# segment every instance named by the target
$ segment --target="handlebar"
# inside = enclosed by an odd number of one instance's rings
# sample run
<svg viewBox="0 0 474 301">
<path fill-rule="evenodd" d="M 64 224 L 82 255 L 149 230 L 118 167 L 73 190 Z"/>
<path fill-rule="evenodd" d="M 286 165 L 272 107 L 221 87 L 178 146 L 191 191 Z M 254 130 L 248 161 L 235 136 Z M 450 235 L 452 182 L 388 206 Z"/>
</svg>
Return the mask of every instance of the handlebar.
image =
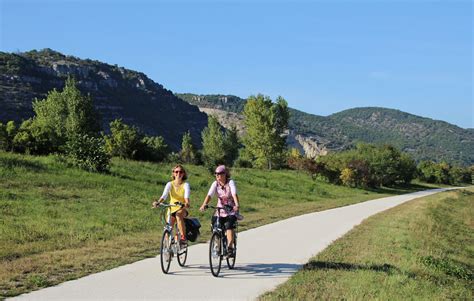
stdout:
<svg viewBox="0 0 474 301">
<path fill-rule="evenodd" d="M 218 210 L 226 210 L 224 211 L 228 212 L 232 211 L 233 207 L 229 205 L 224 205 L 224 207 L 220 207 L 209 205 L 205 205 L 205 209 L 210 208 Z"/>
<path fill-rule="evenodd" d="M 173 204 L 169 204 L 159 203 L 158 206 L 161 207 L 167 208 L 170 207 L 180 206 L 182 209 L 185 205 L 185 204 L 180 202 L 176 202 Z"/>
</svg>

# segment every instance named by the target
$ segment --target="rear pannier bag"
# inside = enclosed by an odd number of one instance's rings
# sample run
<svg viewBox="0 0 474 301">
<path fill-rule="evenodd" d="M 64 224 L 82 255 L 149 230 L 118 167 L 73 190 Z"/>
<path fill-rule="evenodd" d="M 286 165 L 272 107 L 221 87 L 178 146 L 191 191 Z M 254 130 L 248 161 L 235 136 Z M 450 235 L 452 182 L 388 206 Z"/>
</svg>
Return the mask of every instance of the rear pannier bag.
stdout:
<svg viewBox="0 0 474 301">
<path fill-rule="evenodd" d="M 192 242 L 196 241 L 196 240 L 200 234 L 199 228 L 200 230 L 201 225 L 198 219 L 196 218 L 185 218 L 186 235 L 186 239 Z"/>
</svg>

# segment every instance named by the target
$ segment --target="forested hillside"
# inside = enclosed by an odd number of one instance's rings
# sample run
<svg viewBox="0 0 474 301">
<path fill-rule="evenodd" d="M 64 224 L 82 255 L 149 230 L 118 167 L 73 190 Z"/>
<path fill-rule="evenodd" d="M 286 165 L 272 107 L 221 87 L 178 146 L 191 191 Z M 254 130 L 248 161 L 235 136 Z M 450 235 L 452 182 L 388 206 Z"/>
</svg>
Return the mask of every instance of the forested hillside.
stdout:
<svg viewBox="0 0 474 301">
<path fill-rule="evenodd" d="M 33 114 L 32 102 L 35 98 L 42 99 L 46 97 L 47 92 L 53 89 L 62 89 L 68 74 L 76 79 L 79 89 L 85 94 L 91 94 L 95 106 L 102 116 L 102 128 L 108 131 L 109 123 L 116 118 L 120 118 L 128 124 L 137 126 L 146 134 L 157 136 L 163 136 L 166 142 L 175 150 L 180 148 L 181 140 L 184 133 L 189 130 L 195 142 L 200 143 L 200 133 L 207 123 L 207 117 L 195 107 L 179 99 L 161 85 L 148 78 L 145 74 L 120 67 L 88 59 L 83 60 L 72 56 L 67 56 L 50 49 L 45 49 L 41 51 L 33 51 L 22 53 L 8 53 L 0 52 L 0 122 L 15 121 L 19 124 L 23 120 L 30 118 Z"/>
<path fill-rule="evenodd" d="M 290 145 L 303 149 L 309 155 L 350 148 L 358 142 L 379 143 L 389 143 L 408 153 L 418 161 L 425 160 L 446 161 L 453 164 L 474 165 L 474 129 L 464 129 L 448 123 L 418 116 L 392 109 L 373 107 L 346 110 L 326 117 L 306 113 L 290 108 L 290 134 L 288 138 Z M 182 99 L 201 108 L 204 112 L 217 115 L 224 126 L 231 116 L 232 123 L 241 123 L 241 113 L 246 100 L 230 95 L 210 95 L 176 94 Z"/>
</svg>

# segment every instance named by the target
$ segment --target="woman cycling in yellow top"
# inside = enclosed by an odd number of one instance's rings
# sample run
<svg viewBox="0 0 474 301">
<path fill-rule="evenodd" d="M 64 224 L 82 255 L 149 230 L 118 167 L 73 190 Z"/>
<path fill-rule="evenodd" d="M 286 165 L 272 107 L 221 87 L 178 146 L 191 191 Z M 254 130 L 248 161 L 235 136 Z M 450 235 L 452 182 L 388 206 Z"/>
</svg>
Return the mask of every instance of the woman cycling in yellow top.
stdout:
<svg viewBox="0 0 474 301">
<path fill-rule="evenodd" d="M 177 164 L 172 170 L 172 181 L 168 182 L 165 187 L 162 195 L 159 200 L 153 202 L 153 207 L 157 207 L 159 203 L 164 202 L 167 198 L 169 194 L 170 198 L 170 204 L 180 203 L 184 204 L 184 208 L 179 205 L 170 207 L 172 218 L 172 226 L 174 225 L 175 219 L 177 220 L 178 228 L 181 235 L 180 240 L 180 244 L 184 245 L 187 243 L 185 235 L 186 229 L 184 218 L 188 215 L 188 211 L 185 209 L 190 207 L 190 188 L 189 184 L 184 181 L 188 178 L 185 170 L 182 165 Z"/>
</svg>

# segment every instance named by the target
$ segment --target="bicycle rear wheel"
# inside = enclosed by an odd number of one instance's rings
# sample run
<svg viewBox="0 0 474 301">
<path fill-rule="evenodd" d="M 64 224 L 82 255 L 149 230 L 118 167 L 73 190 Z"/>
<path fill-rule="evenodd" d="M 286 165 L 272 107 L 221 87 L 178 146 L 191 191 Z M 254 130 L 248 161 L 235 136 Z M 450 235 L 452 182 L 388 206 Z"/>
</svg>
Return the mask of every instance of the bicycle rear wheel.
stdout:
<svg viewBox="0 0 474 301">
<path fill-rule="evenodd" d="M 233 269 L 235 265 L 236 258 L 237 252 L 237 236 L 235 232 L 234 233 L 234 245 L 233 247 L 234 253 L 232 257 L 227 256 L 226 258 L 227 264 L 229 269 Z"/>
<path fill-rule="evenodd" d="M 217 232 L 213 233 L 213 234 L 211 238 L 209 250 L 209 255 L 210 267 L 212 275 L 216 277 L 218 276 L 221 268 L 222 258 L 222 241 L 221 234 Z"/>
<path fill-rule="evenodd" d="M 186 246 L 180 247 L 179 248 L 177 252 L 178 254 L 177 253 L 178 264 L 182 267 L 184 267 L 187 259 L 188 248 L 187 244 Z M 179 242 L 178 243 L 179 245 Z"/>
<path fill-rule="evenodd" d="M 172 250 L 171 235 L 169 231 L 165 230 L 162 237 L 160 251 L 160 258 L 161 266 L 163 273 L 167 274 L 169 270 L 171 261 L 173 255 Z"/>
</svg>

